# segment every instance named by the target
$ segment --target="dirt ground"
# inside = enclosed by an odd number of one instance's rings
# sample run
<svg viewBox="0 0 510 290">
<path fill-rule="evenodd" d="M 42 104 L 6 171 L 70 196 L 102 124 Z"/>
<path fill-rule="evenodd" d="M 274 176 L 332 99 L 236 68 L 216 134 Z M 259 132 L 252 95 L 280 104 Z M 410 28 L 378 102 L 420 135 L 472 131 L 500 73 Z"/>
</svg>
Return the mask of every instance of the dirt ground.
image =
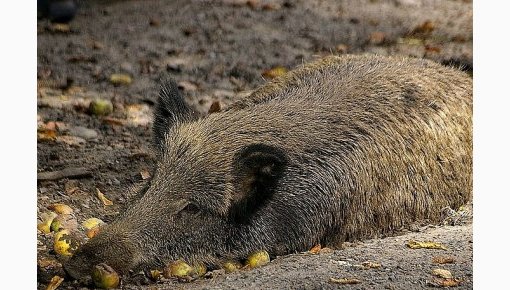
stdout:
<svg viewBox="0 0 510 290">
<path fill-rule="evenodd" d="M 263 1 L 147 0 L 143 1 L 80 1 L 81 8 L 69 27 L 54 25 L 43 19 L 37 21 L 38 124 L 37 163 L 38 170 L 37 203 L 38 218 L 53 203 L 64 203 L 71 206 L 79 222 L 91 217 L 97 217 L 108 223 L 115 218 L 130 197 L 130 188 L 144 180 L 155 162 L 151 149 L 151 114 L 160 78 L 170 76 L 176 79 L 188 102 L 205 115 L 213 103 L 224 107 L 264 83 L 263 73 L 272 68 L 280 66 L 288 69 L 325 55 L 351 53 L 401 54 L 427 58 L 472 72 L 472 1 L 436 0 L 333 0 Z M 460 282 L 458 289 L 472 289 L 472 224 L 468 222 L 422 228 L 398 236 L 355 243 L 334 251 L 318 254 L 294 254 L 277 258 L 263 268 L 229 274 L 217 273 L 190 283 L 163 281 L 150 285 L 122 284 L 124 289 L 317 289 L 343 288 L 364 289 L 417 289 L 433 287 L 434 279 L 430 271 L 436 268 L 448 269 Z M 38 232 L 38 259 L 57 258 L 52 249 L 53 233 L 45 234 Z M 106 117 L 90 114 L 87 110 L 90 102 L 97 98 L 110 100 L 114 111 Z M 404 244 L 411 239 L 444 243 L 448 250 L 410 249 Z M 51 275 L 38 268 L 38 289 L 45 289 Z M 433 256 L 448 255 L 455 257 L 455 263 L 439 265 L 432 262 Z M 331 282 L 329 278 L 358 278 L 360 283 L 352 285 L 342 285 Z M 131 81 L 115 83 L 111 80 L 112 73 L 130 75 Z M 58 289 L 78 289 L 84 286 L 65 280 Z M 97 198 L 97 188 L 114 204 L 107 207 Z M 369 261 L 380 264 L 378 268 L 362 269 L 361 263 Z M 54 175 L 62 169 L 63 175 Z"/>
</svg>

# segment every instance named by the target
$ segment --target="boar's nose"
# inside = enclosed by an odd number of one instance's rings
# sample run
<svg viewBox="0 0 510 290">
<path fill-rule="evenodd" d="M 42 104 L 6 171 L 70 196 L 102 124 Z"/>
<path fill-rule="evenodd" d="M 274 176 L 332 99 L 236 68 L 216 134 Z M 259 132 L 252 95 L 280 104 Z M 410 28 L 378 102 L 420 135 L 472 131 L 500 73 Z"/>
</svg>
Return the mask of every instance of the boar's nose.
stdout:
<svg viewBox="0 0 510 290">
<path fill-rule="evenodd" d="M 92 280 L 91 275 L 92 271 L 92 267 L 88 267 L 87 263 L 84 261 L 83 257 L 78 254 L 63 264 L 64 270 L 68 276 L 78 281 L 83 284 L 90 285 L 92 284 Z"/>
<path fill-rule="evenodd" d="M 130 269 L 137 265 L 137 261 L 140 256 L 134 243 L 124 235 L 112 235 L 110 231 L 106 233 L 101 233 L 91 239 L 79 249 L 68 261 L 64 263 L 64 268 L 67 274 L 73 278 L 85 284 L 90 284 L 93 267 L 101 263 L 107 264 L 120 274 L 124 274 Z"/>
</svg>

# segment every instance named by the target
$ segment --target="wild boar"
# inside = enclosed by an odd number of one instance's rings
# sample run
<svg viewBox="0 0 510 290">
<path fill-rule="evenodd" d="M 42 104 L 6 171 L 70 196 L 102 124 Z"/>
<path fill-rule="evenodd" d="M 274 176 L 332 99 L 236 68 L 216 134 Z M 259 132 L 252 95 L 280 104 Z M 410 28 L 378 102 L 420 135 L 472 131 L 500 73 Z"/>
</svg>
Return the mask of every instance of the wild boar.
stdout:
<svg viewBox="0 0 510 290">
<path fill-rule="evenodd" d="M 182 259 L 190 263 L 201 262 L 214 266 L 224 259 L 240 259 L 257 250 L 265 249 L 272 255 L 281 255 L 309 249 L 316 244 L 328 245 L 386 235 L 418 221 L 439 222 L 441 209 L 447 207 L 458 208 L 472 199 L 472 79 L 465 73 L 427 60 L 401 57 L 353 56 L 331 56 L 301 67 L 269 82 L 244 99 L 238 101 L 224 111 L 202 117 L 186 104 L 173 81 L 163 86 L 155 112 L 153 131 L 158 160 L 152 179 L 148 182 L 139 198 L 117 219 L 79 249 L 64 267 L 75 278 L 84 279 L 94 265 L 104 262 L 120 272 L 161 267 L 173 260 Z"/>
</svg>

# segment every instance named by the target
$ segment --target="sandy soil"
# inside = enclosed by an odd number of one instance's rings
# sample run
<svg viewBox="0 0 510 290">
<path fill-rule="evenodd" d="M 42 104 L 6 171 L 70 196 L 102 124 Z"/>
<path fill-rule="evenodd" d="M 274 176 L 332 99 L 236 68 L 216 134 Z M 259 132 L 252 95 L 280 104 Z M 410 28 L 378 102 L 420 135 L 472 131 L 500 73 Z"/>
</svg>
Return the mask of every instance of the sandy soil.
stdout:
<svg viewBox="0 0 510 290">
<path fill-rule="evenodd" d="M 150 146 L 151 113 L 158 90 L 158 79 L 169 75 L 178 81 L 188 102 L 205 115 L 216 100 L 223 107 L 265 82 L 262 72 L 279 65 L 291 69 L 300 64 L 331 53 L 375 53 L 389 55 L 400 54 L 422 57 L 472 70 L 472 1 L 429 0 L 259 1 L 174 1 L 145 1 L 82 1 L 78 14 L 70 24 L 70 29 L 55 26 L 43 19 L 38 20 L 38 126 L 41 130 L 38 139 L 38 216 L 45 212 L 50 204 L 61 202 L 72 206 L 79 222 L 90 217 L 98 217 L 108 222 L 115 218 L 130 197 L 129 188 L 143 180 L 154 164 Z M 220 274 L 185 284 L 174 281 L 166 281 L 146 286 L 122 285 L 126 289 L 305 289 L 353 288 L 358 289 L 429 289 L 433 268 L 446 268 L 460 281 L 459 289 L 472 289 L 472 224 L 464 221 L 460 225 L 433 227 L 395 237 L 368 241 L 323 254 L 295 254 L 275 259 L 268 265 L 259 269 L 230 274 Z M 113 102 L 113 112 L 107 119 L 88 114 L 86 109 L 91 100 L 98 97 Z M 38 258 L 56 258 L 52 250 L 52 233 L 46 235 L 38 233 Z M 447 250 L 408 249 L 404 244 L 411 239 L 443 242 Z M 44 173 L 79 167 L 85 170 L 83 175 L 49 180 Z M 109 77 L 116 72 L 131 76 L 133 82 L 128 85 L 113 85 Z M 432 258 L 439 255 L 452 255 L 457 262 L 440 266 L 431 262 Z M 330 278 L 356 277 L 360 284 L 343 286 L 330 282 Z M 114 202 L 112 206 L 104 206 L 96 195 L 96 187 Z M 38 274 L 38 289 L 45 289 L 49 274 L 41 270 Z M 367 261 L 379 263 L 382 267 L 362 270 L 359 265 Z M 83 287 L 66 280 L 58 289 L 73 289 Z"/>
</svg>

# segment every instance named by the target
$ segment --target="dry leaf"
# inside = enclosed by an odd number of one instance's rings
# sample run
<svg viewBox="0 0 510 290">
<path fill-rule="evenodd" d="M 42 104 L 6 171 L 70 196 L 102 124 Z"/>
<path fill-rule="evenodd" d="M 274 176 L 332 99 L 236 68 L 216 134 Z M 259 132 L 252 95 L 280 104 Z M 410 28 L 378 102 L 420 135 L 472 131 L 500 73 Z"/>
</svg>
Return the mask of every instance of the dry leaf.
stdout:
<svg viewBox="0 0 510 290">
<path fill-rule="evenodd" d="M 262 76 L 269 79 L 275 78 L 283 75 L 288 72 L 286 68 L 281 66 L 278 66 L 271 69 L 267 70 L 262 73 Z"/>
<path fill-rule="evenodd" d="M 54 32 L 65 33 L 69 33 L 71 30 L 69 25 L 68 24 L 60 23 L 55 23 L 51 25 L 50 29 Z"/>
<path fill-rule="evenodd" d="M 102 120 L 106 123 L 110 124 L 111 125 L 116 125 L 121 126 L 125 125 L 126 121 L 121 119 L 110 117 L 103 117 Z"/>
<path fill-rule="evenodd" d="M 49 284 L 47 285 L 46 290 L 53 290 L 57 289 L 57 288 L 64 280 L 65 279 L 59 276 L 54 276 L 51 280 Z"/>
<path fill-rule="evenodd" d="M 455 263 L 455 258 L 450 256 L 435 256 L 434 258 L 433 256 L 432 262 L 438 264 L 442 264 Z"/>
<path fill-rule="evenodd" d="M 412 31 L 411 34 L 430 34 L 435 28 L 435 24 L 432 22 L 430 21 L 426 21 L 420 25 L 415 27 Z"/>
<path fill-rule="evenodd" d="M 106 207 L 107 206 L 113 205 L 113 202 L 105 197 L 105 195 L 97 188 L 96 187 L 96 192 L 98 197 Z"/>
<path fill-rule="evenodd" d="M 428 45 L 425 45 L 425 51 L 428 53 L 439 53 L 441 52 L 441 48 L 437 46 L 430 45 L 426 44 Z"/>
<path fill-rule="evenodd" d="M 412 45 L 423 45 L 423 39 L 412 37 L 402 37 L 404 38 L 399 38 L 397 39 L 397 43 L 401 44 Z"/>
<path fill-rule="evenodd" d="M 431 285 L 429 286 L 440 287 L 454 287 L 459 286 L 459 285 L 461 281 L 460 279 L 448 278 L 449 279 L 437 278 L 433 278 L 433 281 L 427 281 L 427 284 Z"/>
<path fill-rule="evenodd" d="M 221 106 L 219 101 L 214 101 L 211 105 L 208 111 L 209 114 L 215 113 L 221 111 Z"/>
<path fill-rule="evenodd" d="M 76 180 L 71 180 L 67 182 L 66 182 L 64 186 L 66 194 L 70 195 L 79 190 L 78 183 Z"/>
<path fill-rule="evenodd" d="M 385 40 L 386 36 L 385 33 L 377 31 L 378 32 L 372 32 L 369 37 L 369 42 L 372 44 L 377 45 L 382 44 Z"/>
<path fill-rule="evenodd" d="M 381 266 L 381 264 L 373 262 L 367 261 L 360 264 L 362 265 L 364 269 L 376 268 L 380 268 Z"/>
<path fill-rule="evenodd" d="M 450 271 L 443 269 L 438 269 L 440 268 L 432 270 L 432 274 L 435 276 L 446 279 L 452 279 L 453 277 L 453 276 Z"/>
<path fill-rule="evenodd" d="M 330 278 L 330 282 L 337 284 L 357 284 L 361 282 L 359 279 L 353 278 L 342 278 L 338 279 L 334 278 Z"/>
<path fill-rule="evenodd" d="M 461 281 L 460 279 L 442 279 L 441 283 L 440 281 L 440 286 L 445 287 L 455 287 L 459 285 Z"/>
<path fill-rule="evenodd" d="M 258 0 L 248 0 L 247 2 L 246 0 L 246 5 L 253 9 L 256 9 L 259 4 L 260 4 Z"/>
<path fill-rule="evenodd" d="M 57 135 L 55 130 L 42 129 L 38 129 L 37 134 L 37 140 L 40 141 L 55 140 Z"/>
<path fill-rule="evenodd" d="M 411 240 L 410 239 L 406 245 L 410 248 L 413 249 L 427 248 L 425 249 L 439 249 L 446 250 L 448 249 L 444 246 L 438 243 L 432 242 L 430 241 L 422 242 Z"/>
<path fill-rule="evenodd" d="M 69 206 L 65 204 L 60 203 L 56 203 L 49 206 L 48 205 L 48 209 L 53 211 L 58 214 L 63 214 L 65 215 L 73 213 L 73 209 Z"/>
<path fill-rule="evenodd" d="M 467 41 L 466 37 L 462 35 L 456 35 L 452 37 L 451 41 L 454 42 L 458 42 L 462 43 Z"/>
<path fill-rule="evenodd" d="M 330 248 L 326 247 L 322 248 L 321 248 L 319 252 L 321 254 L 329 254 L 334 252 L 334 250 Z"/>
<path fill-rule="evenodd" d="M 62 264 L 56 260 L 54 259 L 48 258 L 42 257 L 44 258 L 38 259 L 37 263 L 39 267 L 44 268 L 61 268 L 62 266 Z"/>
<path fill-rule="evenodd" d="M 128 85 L 132 83 L 132 77 L 126 74 L 112 74 L 109 79 L 112 84 L 117 86 L 120 85 Z"/>
<path fill-rule="evenodd" d="M 129 124 L 137 126 L 147 126 L 152 121 L 152 117 L 151 110 L 148 105 L 144 104 L 130 104 L 132 105 L 127 105 L 125 108 Z"/>
<path fill-rule="evenodd" d="M 321 245 L 319 244 L 318 244 L 314 246 L 309 250 L 309 253 L 314 254 L 315 254 L 319 253 L 321 249 Z"/>
<path fill-rule="evenodd" d="M 261 6 L 263 7 L 261 7 L 263 10 L 270 11 L 278 10 L 282 7 L 278 4 L 272 3 L 267 3 Z"/>
</svg>

